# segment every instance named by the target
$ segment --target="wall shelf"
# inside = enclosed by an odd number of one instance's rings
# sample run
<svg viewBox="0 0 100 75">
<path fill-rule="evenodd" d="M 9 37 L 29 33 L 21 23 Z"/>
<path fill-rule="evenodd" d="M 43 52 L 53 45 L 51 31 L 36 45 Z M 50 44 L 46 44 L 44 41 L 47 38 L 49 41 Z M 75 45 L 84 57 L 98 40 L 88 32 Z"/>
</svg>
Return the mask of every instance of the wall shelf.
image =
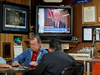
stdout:
<svg viewBox="0 0 100 75">
<path fill-rule="evenodd" d="M 69 44 L 69 49 L 65 49 L 63 50 L 67 53 L 72 53 L 72 52 L 77 46 L 80 41 L 61 41 L 62 44 Z M 49 41 L 42 41 L 43 44 L 49 44 Z M 29 41 L 25 41 L 23 42 L 27 43 L 28 46 Z"/>
</svg>

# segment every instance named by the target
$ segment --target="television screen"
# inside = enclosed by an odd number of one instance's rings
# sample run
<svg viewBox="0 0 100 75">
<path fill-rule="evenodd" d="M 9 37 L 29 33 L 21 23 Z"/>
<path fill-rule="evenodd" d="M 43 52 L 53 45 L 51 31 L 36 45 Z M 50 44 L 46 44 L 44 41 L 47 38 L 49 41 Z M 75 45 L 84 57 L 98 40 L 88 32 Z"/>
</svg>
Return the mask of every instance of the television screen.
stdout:
<svg viewBox="0 0 100 75">
<path fill-rule="evenodd" d="M 37 12 L 36 19 L 36 33 L 41 36 L 72 36 L 72 26 L 73 12 L 72 14 L 73 10 L 72 7 L 62 6 L 37 6 L 36 10 L 37 10 L 36 14 Z"/>
</svg>

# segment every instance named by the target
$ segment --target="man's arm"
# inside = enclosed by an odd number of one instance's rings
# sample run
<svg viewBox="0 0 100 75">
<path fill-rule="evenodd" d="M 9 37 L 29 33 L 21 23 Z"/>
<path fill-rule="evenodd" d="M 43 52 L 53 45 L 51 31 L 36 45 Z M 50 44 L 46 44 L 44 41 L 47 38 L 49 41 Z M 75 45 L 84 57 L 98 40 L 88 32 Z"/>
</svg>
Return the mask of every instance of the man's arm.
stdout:
<svg viewBox="0 0 100 75">
<path fill-rule="evenodd" d="M 47 65 L 46 62 L 47 64 L 46 59 L 46 54 L 44 55 L 43 56 L 40 63 L 38 65 L 33 73 L 33 75 L 42 75 L 45 70 L 45 69 Z"/>
<path fill-rule="evenodd" d="M 38 65 L 33 73 L 33 75 L 42 75 L 45 70 L 46 66 L 46 64 L 41 62 L 42 63 L 38 63 L 40 64 Z"/>
<path fill-rule="evenodd" d="M 14 61 L 13 63 L 12 61 L 12 66 L 19 66 L 21 65 L 17 62 L 19 61 Z"/>
<path fill-rule="evenodd" d="M 11 66 L 5 63 L 7 62 L 1 57 L 0 58 L 0 67 L 5 67 L 12 68 L 12 66 Z"/>
<path fill-rule="evenodd" d="M 4 67 L 11 68 L 13 67 L 8 64 L 0 64 L 0 67 Z"/>
<path fill-rule="evenodd" d="M 6 64 L 6 62 L 1 56 L 0 59 L 0 64 Z"/>
<path fill-rule="evenodd" d="M 18 61 L 16 62 L 17 64 L 20 63 L 18 64 L 22 64 L 25 60 L 26 55 L 27 51 L 23 50 L 25 51 L 23 52 L 15 58 L 12 60 L 12 64 L 14 61 Z M 14 66 L 14 65 L 13 64 L 13 66 Z M 17 63 L 17 62 L 18 62 L 18 63 Z"/>
<path fill-rule="evenodd" d="M 32 61 L 28 64 L 30 65 L 37 66 L 39 64 L 35 61 Z"/>
</svg>

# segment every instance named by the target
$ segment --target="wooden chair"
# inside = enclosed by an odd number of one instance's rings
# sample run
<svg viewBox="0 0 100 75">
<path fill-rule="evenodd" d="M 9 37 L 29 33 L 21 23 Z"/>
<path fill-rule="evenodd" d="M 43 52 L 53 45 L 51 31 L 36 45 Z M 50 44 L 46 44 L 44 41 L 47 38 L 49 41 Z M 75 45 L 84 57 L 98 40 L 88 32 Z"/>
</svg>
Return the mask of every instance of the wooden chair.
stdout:
<svg viewBox="0 0 100 75">
<path fill-rule="evenodd" d="M 75 67 L 69 67 L 71 68 L 66 68 L 62 73 L 62 75 L 73 75 L 75 70 Z"/>
</svg>

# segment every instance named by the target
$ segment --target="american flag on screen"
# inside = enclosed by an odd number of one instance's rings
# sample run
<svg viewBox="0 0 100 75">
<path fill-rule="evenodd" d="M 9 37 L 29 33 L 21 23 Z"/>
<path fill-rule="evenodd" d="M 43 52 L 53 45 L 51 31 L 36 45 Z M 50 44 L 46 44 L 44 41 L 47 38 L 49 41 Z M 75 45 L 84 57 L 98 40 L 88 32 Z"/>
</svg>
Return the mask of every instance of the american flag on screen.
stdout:
<svg viewBox="0 0 100 75">
<path fill-rule="evenodd" d="M 48 19 L 49 17 L 51 22 L 52 20 L 53 22 L 54 18 L 53 12 L 57 9 L 47 9 Z"/>
</svg>

